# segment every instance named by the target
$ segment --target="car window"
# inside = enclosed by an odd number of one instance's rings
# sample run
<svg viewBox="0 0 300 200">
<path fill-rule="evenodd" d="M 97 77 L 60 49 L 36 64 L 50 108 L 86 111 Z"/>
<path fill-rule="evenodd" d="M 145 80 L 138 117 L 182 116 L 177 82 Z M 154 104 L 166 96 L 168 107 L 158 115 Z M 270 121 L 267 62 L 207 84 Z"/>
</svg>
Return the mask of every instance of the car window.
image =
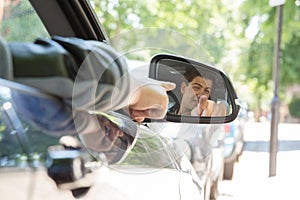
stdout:
<svg viewBox="0 0 300 200">
<path fill-rule="evenodd" d="M 43 166 L 46 160 L 47 153 L 48 147 L 58 144 L 58 137 L 47 134 L 33 125 L 34 124 L 29 123 L 27 118 L 22 115 L 21 109 L 16 106 L 16 102 L 18 102 L 13 100 L 21 95 L 25 95 L 18 92 L 18 91 L 2 85 L 0 83 L 0 168 L 5 167 L 25 167 L 33 164 L 36 166 Z M 38 104 L 37 99 L 31 98 L 29 101 L 36 105 Z M 32 113 L 35 112 L 31 109 Z"/>
<path fill-rule="evenodd" d="M 23 85 L 0 79 L 0 167 L 24 167 L 32 165 L 45 166 L 49 148 L 59 145 L 61 136 L 72 134 L 74 136 L 76 130 L 73 123 L 68 123 L 65 116 L 69 116 L 71 110 L 60 106 L 60 100 L 39 92 L 32 88 Z M 173 154 L 174 150 L 172 144 L 168 139 L 156 134 L 146 127 L 142 126 L 139 129 L 139 135 L 136 141 L 127 141 L 134 144 L 131 150 L 127 155 L 127 146 L 116 143 L 114 148 L 104 152 L 107 158 L 111 160 L 110 164 L 129 165 L 152 168 L 176 168 L 176 159 L 180 157 Z M 129 135 L 133 135 L 134 129 L 127 124 L 123 128 L 125 132 L 131 131 Z M 115 122 L 118 118 L 111 116 L 109 119 L 115 118 Z M 123 136 L 121 141 L 125 141 L 125 136 Z"/>
<path fill-rule="evenodd" d="M 45 38 L 50 37 L 34 9 L 32 7 L 28 0 L 0 0 L 0 35 L 7 41 L 27 41 L 29 42 L 34 40 L 39 37 Z"/>
<path fill-rule="evenodd" d="M 140 128 L 139 137 L 135 144 L 133 148 L 129 153 L 125 160 L 120 165 L 133 165 L 146 166 L 158 168 L 176 168 L 176 161 L 181 157 L 174 154 L 175 150 L 173 145 L 171 141 L 167 138 L 163 137 L 158 134 L 151 131 L 145 127 L 141 126 Z"/>
<path fill-rule="evenodd" d="M 181 154 L 175 154 L 175 147 L 170 139 L 154 132 L 145 125 L 138 125 L 132 121 L 132 119 L 117 112 L 111 112 L 105 113 L 94 111 L 96 115 L 101 127 L 100 131 L 107 131 L 112 135 L 116 135 L 121 132 L 124 134 L 112 142 L 110 147 L 104 148 L 107 145 L 106 140 L 103 139 L 101 144 L 88 141 L 86 135 L 82 134 L 79 137 L 82 143 L 93 157 L 101 161 L 106 161 L 109 165 L 130 166 L 136 166 L 142 168 L 176 168 L 176 162 L 181 159 Z M 100 147 L 102 143 L 104 146 Z"/>
</svg>

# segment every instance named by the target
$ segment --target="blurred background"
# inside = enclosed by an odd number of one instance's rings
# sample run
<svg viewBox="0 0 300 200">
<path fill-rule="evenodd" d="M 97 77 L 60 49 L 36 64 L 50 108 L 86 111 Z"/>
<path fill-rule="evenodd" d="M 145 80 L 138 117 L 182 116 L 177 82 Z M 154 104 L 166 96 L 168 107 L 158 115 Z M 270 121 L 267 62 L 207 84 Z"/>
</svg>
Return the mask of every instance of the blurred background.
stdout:
<svg viewBox="0 0 300 200">
<path fill-rule="evenodd" d="M 273 67 L 274 46 L 276 34 L 276 8 L 270 6 L 268 1 L 252 0 L 224 0 L 216 3 L 209 0 L 174 0 L 166 1 L 152 0 L 146 1 L 124 0 L 90 0 L 91 4 L 95 7 L 98 17 L 112 40 L 112 44 L 119 50 L 125 50 L 129 46 L 141 41 L 127 36 L 122 40 L 122 33 L 130 31 L 134 32 L 139 29 L 152 27 L 173 30 L 188 38 L 205 50 L 209 57 L 209 61 L 219 68 L 224 69 L 232 79 L 240 98 L 247 103 L 252 118 L 255 122 L 270 120 L 270 106 L 273 94 L 272 65 Z M 300 40 L 299 28 L 300 24 L 300 0 L 289 0 L 284 3 L 283 13 L 281 51 L 281 60 L 279 96 L 280 100 L 280 122 L 298 123 L 300 116 L 300 57 L 298 56 Z M 0 21 L 0 34 L 9 42 L 20 38 L 22 32 L 24 39 L 30 41 L 41 34 L 44 30 L 33 30 L 26 26 L 26 21 L 33 23 L 39 19 L 28 19 L 28 13 L 13 13 L 13 6 L 23 6 L 27 4 L 19 4 L 20 0 L 0 0 Z M 189 52 L 189 45 L 177 45 L 174 41 L 173 49 L 179 48 L 183 52 Z M 19 21 L 13 20 L 6 20 L 12 15 L 25 15 Z M 139 57 L 135 54 L 130 60 L 145 60 L 145 53 Z M 168 41 L 164 38 L 159 42 L 161 46 Z M 143 37 L 144 42 L 147 43 L 147 37 Z M 26 10 L 25 6 L 22 10 Z"/>
</svg>

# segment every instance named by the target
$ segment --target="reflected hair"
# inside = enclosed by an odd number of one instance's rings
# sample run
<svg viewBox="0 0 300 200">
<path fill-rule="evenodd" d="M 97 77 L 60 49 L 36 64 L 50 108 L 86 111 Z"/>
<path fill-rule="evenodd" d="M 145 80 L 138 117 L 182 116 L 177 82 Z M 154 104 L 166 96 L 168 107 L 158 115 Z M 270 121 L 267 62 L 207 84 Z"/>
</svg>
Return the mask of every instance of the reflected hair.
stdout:
<svg viewBox="0 0 300 200">
<path fill-rule="evenodd" d="M 185 80 L 185 81 L 190 82 L 196 77 L 198 76 L 206 79 L 212 80 L 214 86 L 215 82 L 215 74 L 208 70 L 202 69 L 201 70 L 201 71 L 194 67 L 187 67 L 183 75 Z"/>
</svg>

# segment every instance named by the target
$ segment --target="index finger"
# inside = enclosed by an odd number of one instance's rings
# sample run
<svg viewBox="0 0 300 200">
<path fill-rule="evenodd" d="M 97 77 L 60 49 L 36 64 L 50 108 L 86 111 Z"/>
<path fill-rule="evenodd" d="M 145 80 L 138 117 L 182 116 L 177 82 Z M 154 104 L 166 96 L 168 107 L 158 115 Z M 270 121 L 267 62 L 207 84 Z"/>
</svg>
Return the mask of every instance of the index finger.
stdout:
<svg viewBox="0 0 300 200">
<path fill-rule="evenodd" d="M 202 95 L 199 100 L 199 107 L 202 109 L 206 109 L 208 105 L 208 98 L 204 95 Z"/>
</svg>

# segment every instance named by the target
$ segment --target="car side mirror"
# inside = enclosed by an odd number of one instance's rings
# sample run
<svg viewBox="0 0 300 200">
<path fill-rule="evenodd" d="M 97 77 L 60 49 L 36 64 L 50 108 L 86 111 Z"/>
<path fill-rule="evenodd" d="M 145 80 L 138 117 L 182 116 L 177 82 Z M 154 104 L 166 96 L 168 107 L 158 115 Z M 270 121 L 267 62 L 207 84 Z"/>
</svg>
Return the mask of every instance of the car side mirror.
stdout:
<svg viewBox="0 0 300 200">
<path fill-rule="evenodd" d="M 230 80 L 224 72 L 214 67 L 204 63 L 187 58 L 174 55 L 162 54 L 158 54 L 151 59 L 149 73 L 149 77 L 158 80 L 172 82 L 176 84 L 176 88 L 173 90 L 168 92 L 169 101 L 168 110 L 166 117 L 166 121 L 208 124 L 219 124 L 233 121 L 237 116 L 239 111 L 238 98 Z"/>
</svg>

